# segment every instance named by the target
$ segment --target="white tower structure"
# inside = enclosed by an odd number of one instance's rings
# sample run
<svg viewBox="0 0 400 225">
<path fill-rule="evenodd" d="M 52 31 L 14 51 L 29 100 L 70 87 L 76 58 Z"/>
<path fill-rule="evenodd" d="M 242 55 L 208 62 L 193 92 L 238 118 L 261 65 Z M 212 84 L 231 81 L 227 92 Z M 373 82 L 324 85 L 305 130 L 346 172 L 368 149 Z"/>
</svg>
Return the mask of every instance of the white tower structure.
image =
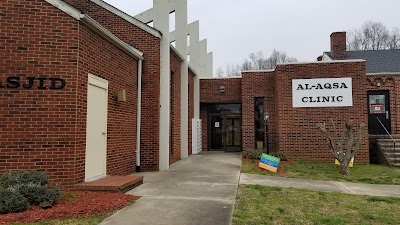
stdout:
<svg viewBox="0 0 400 225">
<path fill-rule="evenodd" d="M 135 16 L 135 18 L 147 24 L 153 22 L 153 26 L 162 33 L 160 51 L 160 125 L 159 150 L 159 170 L 168 170 L 169 166 L 170 106 L 170 59 L 171 43 L 175 41 L 176 50 L 184 60 L 181 64 L 181 159 L 188 158 L 188 127 L 189 123 L 188 116 L 188 95 L 188 70 L 190 65 L 197 75 L 194 80 L 194 119 L 200 119 L 200 77 L 211 77 L 213 69 L 213 57 L 212 53 L 207 53 L 207 40 L 199 41 L 199 22 L 197 21 L 188 25 L 187 13 L 187 0 L 153 0 L 153 8 Z M 169 32 L 170 22 L 170 14 L 175 12 L 175 31 Z M 189 36 L 190 46 L 188 46 L 188 34 Z M 188 60 L 188 55 L 190 55 L 190 63 Z"/>
</svg>

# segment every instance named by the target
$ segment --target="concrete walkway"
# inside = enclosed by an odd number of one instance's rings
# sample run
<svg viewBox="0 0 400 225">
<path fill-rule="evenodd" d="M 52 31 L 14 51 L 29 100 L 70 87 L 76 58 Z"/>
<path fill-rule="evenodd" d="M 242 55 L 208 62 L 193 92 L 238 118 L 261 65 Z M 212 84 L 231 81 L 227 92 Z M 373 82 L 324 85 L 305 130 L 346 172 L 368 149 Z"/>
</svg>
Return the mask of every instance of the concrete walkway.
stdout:
<svg viewBox="0 0 400 225">
<path fill-rule="evenodd" d="M 240 172 L 241 160 L 241 155 L 234 153 L 213 152 L 191 156 L 189 159 L 180 161 L 172 166 L 169 171 L 150 173 L 141 173 L 136 175 L 144 175 L 144 184 L 128 193 L 134 195 L 143 196 L 136 203 L 120 211 L 104 221 L 100 224 L 125 225 L 191 225 L 230 224 L 231 222 Z"/>
<path fill-rule="evenodd" d="M 400 197 L 400 185 L 383 185 L 369 184 L 355 183 L 345 182 L 323 181 L 311 180 L 288 178 L 281 177 L 260 175 L 252 174 L 241 174 L 240 179 L 240 184 L 256 184 L 265 186 L 282 187 L 288 188 L 288 187 L 304 189 L 320 191 L 329 192 L 337 192 L 342 193 L 359 195 L 378 196 L 385 196 Z"/>
</svg>

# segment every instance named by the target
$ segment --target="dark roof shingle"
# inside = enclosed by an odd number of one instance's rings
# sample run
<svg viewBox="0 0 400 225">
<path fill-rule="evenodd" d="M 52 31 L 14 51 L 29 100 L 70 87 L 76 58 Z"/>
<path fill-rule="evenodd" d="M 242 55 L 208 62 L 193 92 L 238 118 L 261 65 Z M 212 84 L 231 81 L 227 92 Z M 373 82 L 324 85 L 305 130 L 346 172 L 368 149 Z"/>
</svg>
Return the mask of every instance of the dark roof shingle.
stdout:
<svg viewBox="0 0 400 225">
<path fill-rule="evenodd" d="M 400 49 L 395 49 L 393 50 L 377 50 L 355 51 L 346 51 L 346 56 L 345 60 L 354 59 L 362 59 L 366 60 L 366 69 L 367 73 L 371 73 L 394 72 L 400 72 Z M 330 52 L 325 52 L 331 59 L 336 60 L 338 59 L 333 58 Z"/>
</svg>

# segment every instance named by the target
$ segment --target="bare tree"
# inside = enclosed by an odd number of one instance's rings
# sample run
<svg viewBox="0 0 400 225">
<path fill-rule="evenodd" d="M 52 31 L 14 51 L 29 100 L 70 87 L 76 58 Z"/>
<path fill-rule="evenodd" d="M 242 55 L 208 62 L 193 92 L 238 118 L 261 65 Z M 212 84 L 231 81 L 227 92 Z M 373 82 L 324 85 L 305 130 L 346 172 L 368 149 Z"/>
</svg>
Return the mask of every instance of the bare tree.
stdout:
<svg viewBox="0 0 400 225">
<path fill-rule="evenodd" d="M 240 66 L 236 64 L 237 65 L 232 64 L 228 64 L 227 66 L 226 64 L 226 76 L 231 77 L 236 76 L 240 76 L 241 74 L 241 70 Z"/>
<path fill-rule="evenodd" d="M 247 58 L 242 65 L 242 70 L 257 70 L 274 69 L 278 63 L 298 62 L 296 58 L 287 56 L 286 52 L 280 51 L 274 49 L 271 54 L 268 58 L 265 58 L 263 53 L 260 51 L 256 53 L 251 53 L 249 56 L 249 61 Z"/>
<path fill-rule="evenodd" d="M 388 44 L 388 49 L 400 49 L 400 29 L 396 27 L 395 27 L 392 31 L 389 37 Z"/>
<path fill-rule="evenodd" d="M 365 124 L 362 122 L 356 134 L 354 128 L 353 121 L 347 121 L 345 125 L 345 130 L 342 135 L 339 136 L 333 119 L 330 119 L 330 124 L 332 125 L 334 133 L 334 139 L 331 135 L 326 128 L 325 124 L 319 123 L 316 126 L 322 133 L 325 139 L 327 140 L 330 153 L 332 154 L 334 158 L 338 160 L 340 164 L 339 170 L 342 175 L 350 175 L 349 166 L 351 160 L 355 155 L 360 145 L 362 139 L 364 135 L 365 128 Z M 345 149 L 343 145 L 346 140 Z M 334 140 L 337 139 L 337 141 Z"/>
<path fill-rule="evenodd" d="M 287 56 L 285 52 L 274 49 L 269 57 L 265 59 L 263 52 L 259 51 L 259 52 L 250 54 L 248 59 L 245 59 L 241 66 L 232 64 L 226 65 L 225 71 L 220 67 L 216 72 L 217 76 L 226 76 L 230 77 L 235 76 L 240 76 L 242 71 L 255 70 L 259 70 L 274 69 L 278 63 L 298 62 L 296 58 Z"/>
<path fill-rule="evenodd" d="M 352 51 L 369 50 L 396 49 L 399 48 L 399 32 L 398 28 L 395 28 L 390 32 L 385 25 L 380 22 L 367 21 L 363 24 L 361 28 L 352 30 L 348 32 L 347 40 L 348 46 L 348 50 Z"/>
<path fill-rule="evenodd" d="M 219 67 L 216 71 L 217 78 L 218 77 L 223 77 L 224 75 L 224 71 L 222 67 Z"/>
</svg>

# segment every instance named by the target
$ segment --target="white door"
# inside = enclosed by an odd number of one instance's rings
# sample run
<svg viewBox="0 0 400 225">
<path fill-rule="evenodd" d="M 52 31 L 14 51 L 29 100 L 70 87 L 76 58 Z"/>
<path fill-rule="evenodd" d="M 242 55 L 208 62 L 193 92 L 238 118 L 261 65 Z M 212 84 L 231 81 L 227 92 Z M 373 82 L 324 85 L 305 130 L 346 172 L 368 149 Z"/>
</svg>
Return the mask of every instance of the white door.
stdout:
<svg viewBox="0 0 400 225">
<path fill-rule="evenodd" d="M 99 179 L 106 176 L 107 136 L 107 115 L 108 107 L 107 103 L 108 89 L 108 81 L 96 76 L 89 74 L 87 108 L 86 150 L 85 167 L 85 182 Z"/>
</svg>

